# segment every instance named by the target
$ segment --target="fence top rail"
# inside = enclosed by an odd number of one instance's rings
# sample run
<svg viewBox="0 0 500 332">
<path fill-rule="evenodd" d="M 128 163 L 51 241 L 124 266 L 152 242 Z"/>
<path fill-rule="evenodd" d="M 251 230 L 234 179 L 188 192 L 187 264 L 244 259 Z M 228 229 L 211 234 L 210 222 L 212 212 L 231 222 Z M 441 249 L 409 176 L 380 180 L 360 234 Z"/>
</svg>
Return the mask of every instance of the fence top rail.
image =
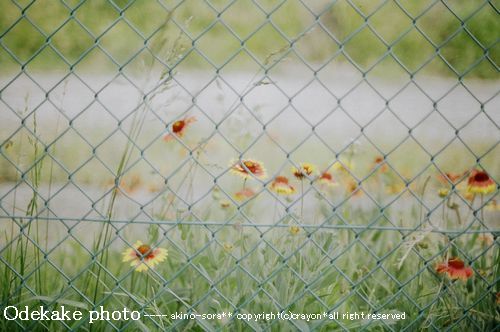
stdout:
<svg viewBox="0 0 500 332">
<path fill-rule="evenodd" d="M 214 226 L 256 228 L 254 229 L 267 228 L 289 228 L 291 224 L 283 223 L 276 223 L 270 224 L 232 221 L 226 222 L 205 220 L 201 221 L 173 220 L 150 220 L 152 221 L 140 220 L 135 221 L 115 219 L 109 220 L 93 218 L 83 218 L 85 219 L 71 218 L 43 217 L 36 216 L 13 215 L 9 216 L 0 216 L 0 219 L 9 220 L 28 220 L 32 222 L 36 220 L 56 222 L 79 222 L 83 221 L 87 222 L 102 223 L 128 224 L 137 225 L 164 225 L 168 226 L 187 225 L 193 227 Z M 378 231 L 415 232 L 422 232 L 455 235 L 470 234 L 500 234 L 500 228 L 473 229 L 467 228 L 454 230 L 452 229 L 443 229 L 436 227 L 423 226 L 411 227 L 387 226 L 365 225 L 316 224 L 300 223 L 296 222 L 292 225 L 309 230 L 344 230 L 367 231 L 371 230 Z"/>
</svg>

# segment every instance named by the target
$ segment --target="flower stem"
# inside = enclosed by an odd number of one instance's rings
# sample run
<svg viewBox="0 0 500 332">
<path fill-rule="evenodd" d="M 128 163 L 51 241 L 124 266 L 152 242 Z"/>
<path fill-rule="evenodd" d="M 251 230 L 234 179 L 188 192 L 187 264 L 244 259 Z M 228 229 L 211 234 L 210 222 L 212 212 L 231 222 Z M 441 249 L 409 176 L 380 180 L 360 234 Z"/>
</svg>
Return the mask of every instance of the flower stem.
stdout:
<svg viewBox="0 0 500 332">
<path fill-rule="evenodd" d="M 304 221 L 303 218 L 304 202 L 304 188 L 303 179 L 301 179 L 301 223 L 305 222 Z"/>
</svg>

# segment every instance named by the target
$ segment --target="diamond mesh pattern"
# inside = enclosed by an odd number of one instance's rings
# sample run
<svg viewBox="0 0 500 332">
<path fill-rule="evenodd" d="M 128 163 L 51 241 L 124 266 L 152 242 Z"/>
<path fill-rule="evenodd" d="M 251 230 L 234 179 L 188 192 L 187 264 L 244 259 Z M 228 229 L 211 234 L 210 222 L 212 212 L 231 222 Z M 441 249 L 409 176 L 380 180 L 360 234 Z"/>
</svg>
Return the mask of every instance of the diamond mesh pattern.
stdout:
<svg viewBox="0 0 500 332">
<path fill-rule="evenodd" d="M 143 314 L 141 321 L 110 320 L 99 322 L 101 330 L 153 329 L 194 330 L 414 330 L 495 330 L 500 326 L 498 312 L 500 273 L 498 192 L 500 127 L 498 5 L 495 1 L 443 1 L 363 0 L 321 1 L 283 0 L 73 1 L 11 0 L 0 3 L 0 129 L 0 251 L 2 310 L 9 305 L 47 306 L 66 305 L 89 310 L 130 308 Z M 368 312 L 372 313 L 407 312 L 405 321 L 351 321 L 344 319 L 242 321 L 236 313 L 289 312 L 305 313 Z M 121 253 L 140 239 L 169 252 L 166 261 L 142 275 L 121 262 Z M 4 321 L 1 328 L 77 330 L 90 327 L 88 315 L 82 321 L 52 322 L 42 326 L 32 321 Z M 467 281 L 451 280 L 436 272 L 436 265 L 452 257 L 460 257 L 475 275 Z M 231 169 L 235 162 L 254 158 L 264 164 L 268 177 L 238 178 Z M 333 183 L 321 183 L 318 173 L 296 181 L 290 171 L 304 162 L 310 162 L 333 175 Z M 484 169 L 493 184 L 487 193 L 470 194 L 471 170 Z M 171 313 L 216 313 L 225 311 L 235 315 L 223 320 L 169 319 Z M 273 181 L 279 175 L 287 175 L 295 193 L 286 197 L 273 190 Z M 186 132 L 174 129 L 182 122 Z"/>
</svg>

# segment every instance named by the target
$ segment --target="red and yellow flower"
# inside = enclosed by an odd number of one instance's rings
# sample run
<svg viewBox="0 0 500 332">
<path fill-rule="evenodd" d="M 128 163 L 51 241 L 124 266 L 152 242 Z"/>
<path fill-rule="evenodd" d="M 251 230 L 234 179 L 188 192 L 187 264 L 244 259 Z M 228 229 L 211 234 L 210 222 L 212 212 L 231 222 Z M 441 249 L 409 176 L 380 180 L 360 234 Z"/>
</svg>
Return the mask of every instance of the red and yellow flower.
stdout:
<svg viewBox="0 0 500 332">
<path fill-rule="evenodd" d="M 288 178 L 284 176 L 277 176 L 273 181 L 271 184 L 271 189 L 277 193 L 283 195 L 290 195 L 294 193 L 295 193 L 295 189 L 289 182 Z"/>
<path fill-rule="evenodd" d="M 135 271 L 140 272 L 145 271 L 155 266 L 166 259 L 168 252 L 165 248 L 152 248 L 150 245 L 144 244 L 140 241 L 136 241 L 132 248 L 126 249 L 123 253 L 123 257 L 122 262 L 130 262 L 130 266 L 135 267 Z"/>
<path fill-rule="evenodd" d="M 129 194 L 131 194 L 138 190 L 141 186 L 142 185 L 142 181 L 140 176 L 134 173 L 131 177 L 127 178 L 123 178 L 120 183 L 120 187 L 126 192 Z"/>
<path fill-rule="evenodd" d="M 114 187 L 113 189 L 116 193 L 118 195 L 124 192 L 128 194 L 132 194 L 141 188 L 142 184 L 142 180 L 140 176 L 136 174 L 132 174 L 134 175 L 124 177 L 119 181 L 119 185 L 115 186 L 116 180 L 112 179 L 107 180 L 105 184 L 106 187 Z"/>
<path fill-rule="evenodd" d="M 250 159 L 246 159 L 244 160 L 236 160 L 231 163 L 231 172 L 235 174 L 239 175 L 246 179 L 250 178 L 253 176 L 259 179 L 263 179 L 267 176 L 265 168 L 261 162 Z"/>
<path fill-rule="evenodd" d="M 373 167 L 375 168 L 379 167 L 379 171 L 383 173 L 386 173 L 388 170 L 388 166 L 385 162 L 385 160 L 383 156 L 378 156 L 374 158 L 374 163 Z"/>
<path fill-rule="evenodd" d="M 316 167 L 313 164 L 309 163 L 301 163 L 300 162 L 299 167 L 300 168 L 292 167 L 292 173 L 297 179 L 301 180 L 305 178 L 306 177 L 313 176 L 316 171 Z"/>
<path fill-rule="evenodd" d="M 464 262 L 460 259 L 456 257 L 450 259 L 446 262 L 438 263 L 436 267 L 436 272 L 440 274 L 446 273 L 450 279 L 460 279 L 465 281 L 473 276 L 473 269 L 469 266 L 465 266 Z"/>
<path fill-rule="evenodd" d="M 480 170 L 474 169 L 469 176 L 468 181 L 468 185 L 467 192 L 474 194 L 488 194 L 493 193 L 496 189 L 496 183 L 490 177 L 487 172 Z"/>
<path fill-rule="evenodd" d="M 323 172 L 322 172 L 318 179 L 318 182 L 323 185 L 334 186 L 337 184 L 334 179 L 332 174 L 330 172 L 326 171 L 325 171 Z"/>
<path fill-rule="evenodd" d="M 446 173 L 438 175 L 438 179 L 441 183 L 446 184 L 452 183 L 453 184 L 457 184 L 457 182 L 467 173 L 460 173 L 446 172 Z"/>
<path fill-rule="evenodd" d="M 165 141 L 169 141 L 173 140 L 175 136 L 181 138 L 179 137 L 183 137 L 189 125 L 196 121 L 196 119 L 193 115 L 192 117 L 187 117 L 183 119 L 179 120 L 176 121 L 172 123 L 170 132 L 169 134 L 165 134 L 163 138 Z"/>
<path fill-rule="evenodd" d="M 251 188 L 245 188 L 239 191 L 234 194 L 234 198 L 239 201 L 243 201 L 252 197 L 256 194 L 255 193 Z"/>
<path fill-rule="evenodd" d="M 357 182 L 355 181 L 349 181 L 349 183 L 347 185 L 347 190 L 352 196 L 353 197 L 359 196 L 363 193 L 362 192 Z"/>
</svg>

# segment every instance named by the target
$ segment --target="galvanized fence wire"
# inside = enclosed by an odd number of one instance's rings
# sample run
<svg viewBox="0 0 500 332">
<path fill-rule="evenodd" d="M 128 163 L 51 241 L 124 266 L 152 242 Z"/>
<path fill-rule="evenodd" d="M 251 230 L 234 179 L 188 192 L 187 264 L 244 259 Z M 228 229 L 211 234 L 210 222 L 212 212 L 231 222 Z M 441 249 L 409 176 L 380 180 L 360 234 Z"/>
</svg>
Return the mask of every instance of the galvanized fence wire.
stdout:
<svg viewBox="0 0 500 332">
<path fill-rule="evenodd" d="M 412 185 L 432 171 L 447 173 L 435 160 L 457 141 L 476 159 L 475 168 L 485 168 L 482 160 L 498 151 L 499 139 L 479 154 L 460 134 L 475 118 L 484 117 L 489 123 L 492 137 L 498 137 L 500 127 L 495 114 L 485 110 L 485 105 L 493 104 L 500 92 L 496 91 L 486 99 L 477 96 L 467 83 L 468 75 L 485 62 L 498 74 L 498 39 L 486 45 L 468 23 L 485 10 L 500 14 L 494 1 L 475 1 L 476 6 L 465 15 L 459 13 L 451 1 L 430 1 L 416 13 L 410 11 L 404 0 L 382 0 L 366 13 L 359 1 L 329 1 L 319 10 L 309 2 L 298 0 L 293 3 L 314 18 L 293 38 L 274 20 L 274 15 L 292 0 L 275 1 L 270 8 L 262 1 L 247 1 L 264 17 L 245 38 L 226 22 L 225 16 L 240 0 L 226 1 L 222 6 L 215 1 L 204 0 L 202 4 L 212 11 L 213 19 L 196 34 L 175 15 L 188 1 L 150 1 L 167 14 L 167 25 L 175 27 L 187 42 L 178 56 L 167 55 L 167 60 L 152 49 L 152 43 L 166 26 L 161 24 L 147 34 L 126 16 L 137 1 L 102 1 L 116 12 L 116 17 L 98 35 L 77 16 L 88 0 L 59 2 L 68 14 L 48 32 L 32 19 L 30 9 L 40 1 L 10 1 L 9 6 L 17 7 L 18 16 L 0 28 L 0 52 L 16 65 L 14 75 L 0 85 L 1 110 L 16 118 L 17 128 L 9 128 L 2 137 L 0 153 L 2 160 L 17 176 L 16 180 L 3 185 L 0 198 L 1 222 L 11 221 L 18 231 L 12 238 L 1 241 L 0 263 L 21 281 L 11 294 L 27 292 L 34 297 L 43 296 L 28 281 L 34 277 L 42 265 L 50 265 L 67 284 L 67 288 L 45 305 L 53 305 L 73 292 L 94 308 L 104 305 L 118 294 L 128 295 L 144 315 L 161 297 L 172 296 L 190 312 L 214 295 L 224 299 L 235 313 L 246 310 L 258 296 L 265 296 L 281 313 L 290 310 L 304 297 L 311 297 L 327 314 L 339 310 L 354 296 L 362 300 L 369 311 L 378 312 L 401 296 L 419 312 L 404 328 L 412 329 L 426 319 L 426 312 L 436 305 L 438 298 L 422 306 L 406 288 L 424 273 L 436 274 L 434 264 L 452 248 L 472 266 L 490 252 L 498 251 L 498 223 L 493 227 L 485 222 L 481 209 L 496 200 L 492 196 L 478 206 L 458 194 L 459 203 L 471 211 L 472 221 L 460 229 L 445 229 L 432 226 L 431 217 L 441 212 L 442 205 L 429 204 Z M 231 171 L 227 165 L 219 173 L 198 158 L 212 138 L 220 138 L 241 161 L 256 149 L 263 138 L 268 140 L 287 158 L 266 181 L 252 175 L 250 180 L 261 185 L 254 196 L 270 195 L 286 214 L 271 222 L 257 222 L 246 210 L 255 199 L 240 202 L 219 184 Z M 301 167 L 293 156 L 310 140 L 318 140 L 333 157 L 325 169 L 340 164 L 367 200 L 379 212 L 364 225 L 355 225 L 340 211 L 353 201 L 354 191 L 335 203 L 308 177 L 299 195 L 286 203 L 269 188 L 275 176 L 286 172 L 289 166 Z M 183 256 L 185 263 L 173 274 L 166 276 L 152 269 L 150 273 L 159 281 L 160 289 L 143 303 L 123 284 L 136 272 L 132 270 L 118 276 L 99 259 L 115 244 L 133 246 L 133 242 L 123 232 L 131 225 L 158 226 L 162 236 L 153 247 L 167 247 Z M 203 116 L 215 129 L 193 147 L 181 137 L 174 136 L 174 141 L 190 154 L 167 175 L 163 175 L 160 166 L 146 154 L 165 133 L 159 133 L 145 144 L 138 142 L 145 125 L 140 116 L 146 114 L 169 129 L 175 120 L 185 118 L 194 111 Z M 430 256 L 425 256 L 413 246 L 408 249 L 421 263 L 411 278 L 402 281 L 383 262 L 406 247 L 407 242 L 401 241 L 382 254 L 362 237 L 371 231 L 392 232 L 405 240 L 421 232 L 446 236 L 449 242 Z M 400 191 L 383 203 L 363 185 L 381 169 L 380 165 L 363 175 L 356 174 L 342 157 L 354 148 L 357 141 L 367 142 L 383 158 L 383 162 L 404 186 Z M 215 281 L 194 262 L 215 244 L 223 248 L 224 242 L 216 236 L 236 224 L 243 230 L 252 230 L 259 238 Z M 314 285 L 325 276 L 318 274 L 309 280 L 295 269 L 291 260 L 309 245 L 315 248 L 351 289 L 332 304 L 314 291 Z M 98 268 L 97 282 L 106 292 L 96 301 L 75 284 L 82 275 L 73 276 L 49 257 L 68 241 L 75 241 L 91 258 L 81 269 L 90 274 Z M 145 203 L 119 188 L 122 177 L 144 163 L 167 184 L 166 190 L 156 192 Z M 142 94 L 140 102 L 120 117 L 101 100 L 101 95 L 119 77 Z M 145 42 L 123 62 L 102 45 L 102 40 L 119 24 L 124 24 Z M 292 148 L 283 147 L 278 139 L 269 134 L 267 128 L 289 110 L 308 128 L 308 133 Z M 257 87 L 271 84 L 288 102 L 265 122 L 245 100 Z M 357 134 L 339 149 L 333 149 L 316 128 L 334 114 L 342 114 L 356 126 Z M 313 120 L 293 103 L 294 99 L 315 84 L 319 84 L 336 103 L 318 120 Z M 52 97 L 68 79 L 78 80 L 95 97 L 77 113 L 70 115 Z M 220 63 L 199 49 L 199 42 L 218 25 L 222 26 L 240 45 Z M 220 129 L 224 122 L 242 109 L 262 128 L 243 149 Z M 432 107 L 411 126 L 393 106 L 395 100 L 410 86 L 415 88 L 432 103 Z M 73 125 L 88 112 L 96 104 L 117 123 L 97 144 Z M 53 44 L 53 38 L 69 24 L 76 24 L 93 40 L 93 44 L 71 60 Z M 456 125 L 439 106 L 457 88 L 465 89 L 478 104 L 477 110 L 461 125 Z M 384 103 L 365 124 L 357 119 L 343 102 L 357 91 L 366 84 Z M 455 136 L 435 151 L 430 151 L 414 132 L 423 124 L 436 115 L 455 131 Z M 89 58 L 94 50 L 100 51 L 113 66 L 114 75 L 97 90 L 77 69 L 79 64 Z M 194 200 L 179 193 L 184 181 L 176 188 L 169 186 L 186 167 L 205 172 L 213 181 L 213 187 Z M 335 91 L 317 75 L 339 56 L 360 77 L 344 92 Z M 408 141 L 416 144 L 429 160 L 428 164 L 409 177 L 387 159 Z M 156 111 L 152 101 L 172 84 L 191 99 L 191 104 L 173 119 L 167 120 Z M 191 268 L 210 285 L 210 290 L 189 304 L 168 287 L 173 281 Z M 95 161 L 116 177 L 113 185 L 96 198 L 74 178 Z M 271 72 L 292 56 L 312 74 L 293 94 L 278 83 Z M 439 4 L 460 23 L 437 43 L 418 23 Z M 429 89 L 415 77 L 436 59 L 454 76 L 454 82 L 437 98 L 429 94 Z M 441 52 L 460 33 L 482 50 L 482 55 L 460 70 Z M 93 153 L 71 169 L 52 151 L 68 133 L 76 134 Z M 388 150 L 379 146 L 379 142 L 365 132 L 387 113 L 408 133 Z M 296 48 L 297 43 L 315 31 L 321 31 L 337 46 L 337 50 L 323 57 L 319 63 L 313 63 Z M 367 30 L 387 50 L 368 65 L 359 63 L 347 50 L 348 44 Z M 416 32 L 435 51 L 412 68 L 393 51 L 407 36 Z M 22 113 L 3 96 L 24 76 L 46 96 Z M 212 84 L 224 84 L 236 97 L 219 120 L 197 100 Z M 67 70 L 52 86 L 46 87 L 29 68 L 49 48 Z M 493 294 L 500 280 L 488 278 L 475 269 L 475 276 L 487 290 L 471 303 L 455 303 L 464 314 L 446 327 L 450 331 L 465 321 L 478 331 L 483 327 L 469 315 L 476 305 Z M 338 37 L 322 19 L 342 3 L 357 14 L 363 22 L 342 38 Z M 195 92 L 175 75 L 193 54 L 201 58 L 213 76 Z M 91 207 L 82 217 L 63 215 L 50 205 L 70 185 L 91 203 Z M 43 254 L 43 261 L 28 273 L 18 270 L 5 254 L 21 240 L 25 240 Z M 386 40 L 373 20 L 388 4 L 398 9 L 411 23 L 391 40 Z M 285 269 L 304 284 L 304 288 L 283 306 L 265 286 Z M 28 123 L 48 103 L 68 124 L 49 141 Z M 161 67 L 164 74 L 150 86 L 144 86 L 126 71 L 143 52 L 147 52 Z M 47 160 L 62 170 L 66 183 L 46 196 L 29 175 Z M 407 79 L 388 97 L 370 77 L 388 59 L 397 64 Z M 361 246 L 369 258 L 376 261 L 375 267 L 356 280 L 336 264 L 356 246 Z M 27 57 L 22 57 L 8 39 L 22 22 L 29 24 L 45 41 Z M 223 221 L 208 220 L 195 209 L 213 195 L 214 187 L 237 209 Z M 237 88 L 221 72 L 241 54 L 248 56 L 258 68 L 243 89 Z M 280 258 L 280 265 L 262 280 L 242 263 L 264 246 Z M 237 271 L 258 285 L 242 303 L 236 303 L 221 290 L 223 282 Z M 270 27 L 288 44 L 264 57 L 248 48 L 249 41 L 266 27 Z M 149 209 L 167 194 L 185 207 L 193 220 L 159 220 Z M 9 144 L 24 133 L 31 137 L 41 151 L 26 169 L 8 152 Z M 360 287 L 381 271 L 398 290 L 381 303 L 373 303 Z M 309 223 L 292 211 L 312 194 L 327 204 L 330 214 L 318 223 Z M 401 226 L 387 212 L 408 195 L 421 209 L 422 218 L 416 224 Z M 175 240 L 168 237 L 180 227 L 204 230 L 212 236 L 193 253 L 189 253 Z M 274 231 L 288 229 L 292 223 L 305 230 L 307 236 L 285 256 L 269 235 Z M 118 172 L 97 152 L 117 135 L 125 137 L 127 146 L 123 166 Z M 44 205 L 31 214 L 20 213 L 11 207 L 8 198 L 26 185 Z M 30 234 L 30 229 L 39 220 L 57 224 L 67 233 L 48 248 Z M 315 236 L 325 231 L 350 231 L 353 237 L 342 249 L 332 253 L 325 249 Z M 98 208 L 118 193 L 138 208 L 135 214 L 122 219 Z M 87 224 L 106 224 L 105 244 L 93 251 L 81 239 L 78 229 Z M 493 240 L 472 257 L 453 242 L 465 235 L 477 236 L 483 234 L 493 234 Z M 107 321 L 112 330 L 132 328 L 133 321 L 123 324 Z M 36 322 L 15 322 L 23 329 L 35 328 Z M 147 323 L 160 329 L 165 327 L 155 318 L 151 316 Z M 310 329 L 322 329 L 327 319 L 313 322 Z M 88 322 L 82 321 L 75 325 L 61 324 L 67 329 L 76 330 Z M 339 329 L 350 330 L 345 322 L 334 319 Z M 183 328 L 185 322 L 176 320 L 169 329 Z M 278 328 L 280 321 L 267 322 L 266 329 Z M 208 330 L 214 328 L 198 318 L 199 327 Z M 300 330 L 305 326 L 291 319 L 288 324 Z M 382 329 L 394 330 L 393 326 L 381 320 Z M 429 326 L 438 331 L 441 327 L 431 321 Z M 454 183 L 450 182 L 453 193 L 459 193 Z M 137 125 L 132 131 L 128 126 L 129 121 Z M 100 281 L 101 272 L 110 283 Z M 460 181 L 466 181 L 468 175 L 463 174 Z M 371 329 L 367 323 L 361 330 Z M 243 163 L 246 173 L 252 172 Z M 244 328 L 256 329 L 252 324 Z M 382 219 L 387 225 L 378 225 Z M 174 39 L 173 48 L 179 47 Z"/>
</svg>

